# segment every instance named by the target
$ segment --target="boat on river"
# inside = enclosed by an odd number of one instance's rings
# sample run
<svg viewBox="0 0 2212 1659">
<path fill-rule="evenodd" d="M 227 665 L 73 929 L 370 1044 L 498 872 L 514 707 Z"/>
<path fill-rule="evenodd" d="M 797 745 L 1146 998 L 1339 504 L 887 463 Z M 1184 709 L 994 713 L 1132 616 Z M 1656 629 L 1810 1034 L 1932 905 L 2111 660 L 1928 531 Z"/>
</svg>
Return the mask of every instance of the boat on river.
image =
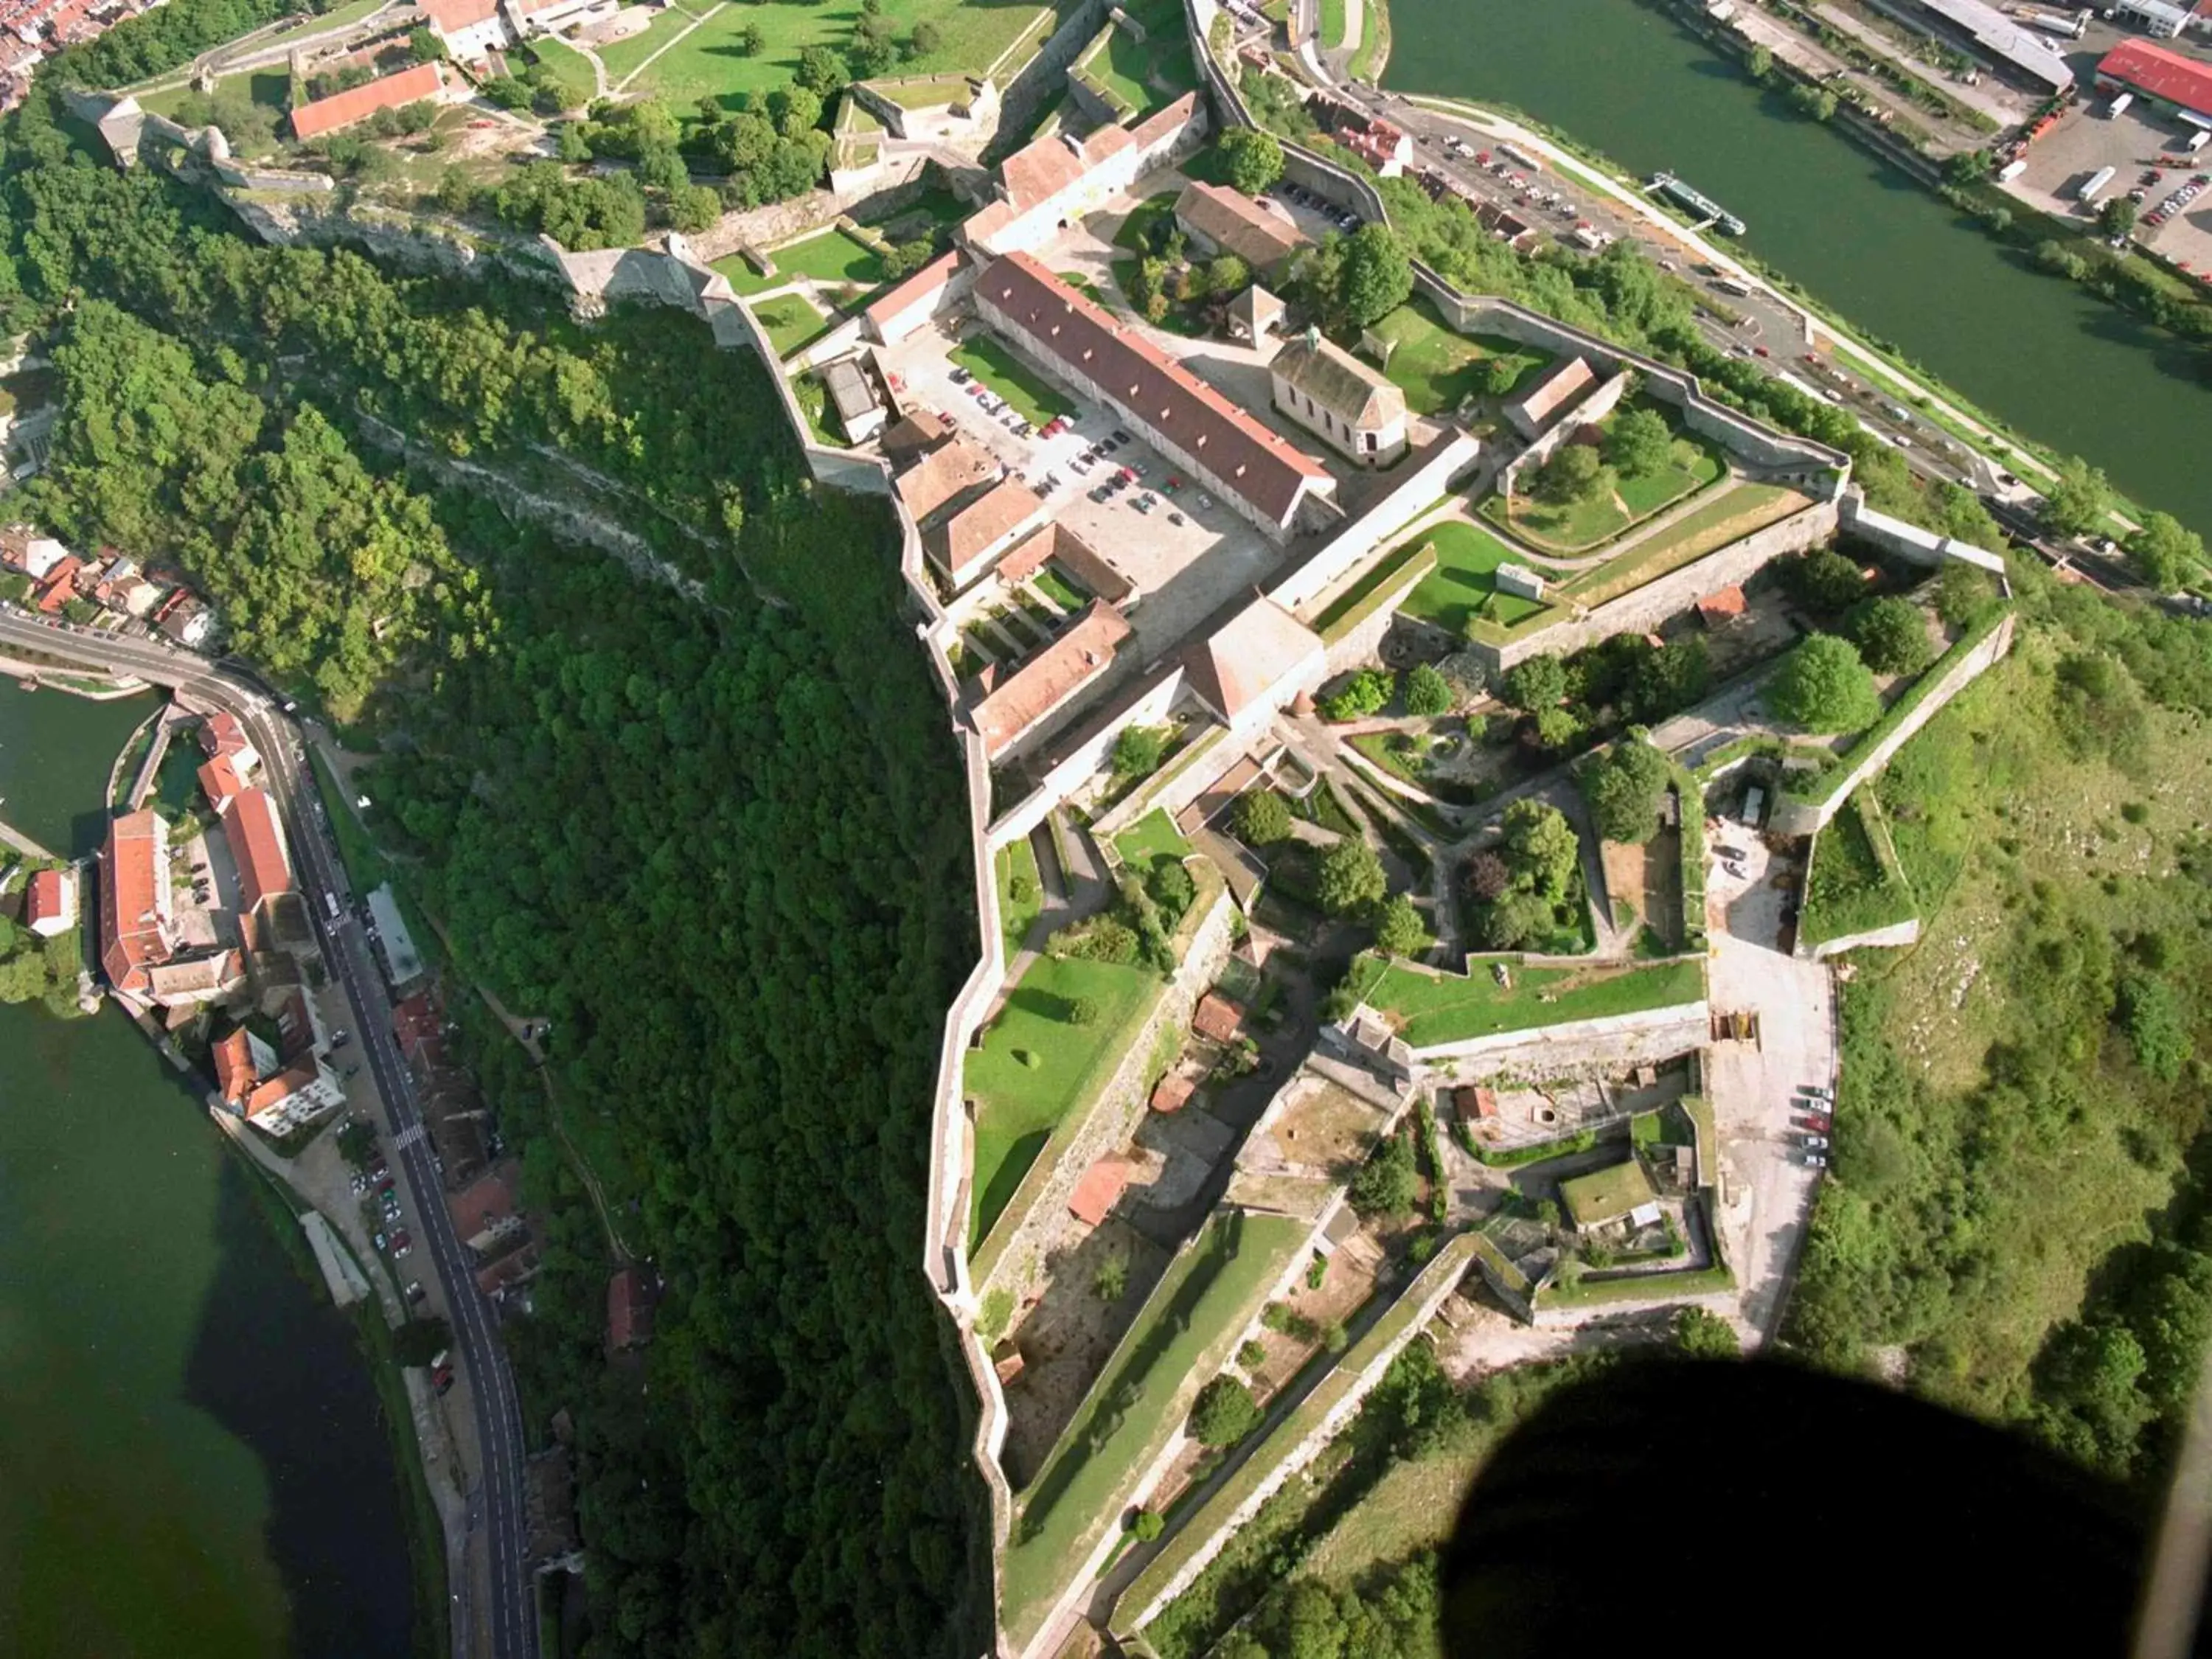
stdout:
<svg viewBox="0 0 2212 1659">
<path fill-rule="evenodd" d="M 1745 221 L 1723 209 L 1720 205 L 1671 173 L 1662 171 L 1653 174 L 1649 187 L 1692 211 L 1710 219 L 1715 227 L 1729 235 L 1741 236 L 1746 233 Z"/>
</svg>

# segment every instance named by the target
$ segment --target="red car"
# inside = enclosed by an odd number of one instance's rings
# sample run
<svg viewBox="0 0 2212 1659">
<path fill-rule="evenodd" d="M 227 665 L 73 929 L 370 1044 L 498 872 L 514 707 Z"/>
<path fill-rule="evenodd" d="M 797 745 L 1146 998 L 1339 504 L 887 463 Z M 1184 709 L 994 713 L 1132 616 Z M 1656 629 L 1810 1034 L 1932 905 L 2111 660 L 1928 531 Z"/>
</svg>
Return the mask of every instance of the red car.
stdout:
<svg viewBox="0 0 2212 1659">
<path fill-rule="evenodd" d="M 1801 1120 L 1801 1127 L 1817 1133 L 1826 1133 L 1831 1129 L 1831 1120 L 1824 1116 L 1808 1115 Z"/>
</svg>

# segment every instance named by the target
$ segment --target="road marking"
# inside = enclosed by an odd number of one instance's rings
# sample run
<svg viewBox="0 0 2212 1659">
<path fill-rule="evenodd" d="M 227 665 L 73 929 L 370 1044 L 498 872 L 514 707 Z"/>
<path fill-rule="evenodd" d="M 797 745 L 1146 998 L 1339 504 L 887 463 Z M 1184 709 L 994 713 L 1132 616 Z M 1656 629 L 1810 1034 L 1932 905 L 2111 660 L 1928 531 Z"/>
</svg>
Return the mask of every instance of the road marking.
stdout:
<svg viewBox="0 0 2212 1659">
<path fill-rule="evenodd" d="M 402 1152 L 428 1138 L 422 1125 L 418 1122 L 402 1131 L 392 1139 L 392 1150 Z"/>
</svg>

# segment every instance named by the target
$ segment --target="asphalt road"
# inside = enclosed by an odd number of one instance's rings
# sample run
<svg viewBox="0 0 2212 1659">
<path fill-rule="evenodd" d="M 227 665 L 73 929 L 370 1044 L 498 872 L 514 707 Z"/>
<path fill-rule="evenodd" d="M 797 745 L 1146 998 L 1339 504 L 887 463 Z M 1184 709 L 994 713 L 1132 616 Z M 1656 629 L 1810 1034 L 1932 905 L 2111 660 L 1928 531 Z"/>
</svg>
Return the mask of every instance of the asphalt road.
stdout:
<svg viewBox="0 0 2212 1659">
<path fill-rule="evenodd" d="M 353 1029 L 384 1104 L 387 1139 L 444 1288 L 484 1464 L 478 1488 L 469 1494 L 469 1557 L 481 1531 L 489 1545 L 491 1602 L 487 1619 L 492 1659 L 537 1659 L 538 1643 L 523 1499 L 525 1453 L 519 1397 L 490 1308 L 476 1285 L 465 1249 L 453 1231 L 412 1082 L 392 1035 L 387 989 L 359 923 L 295 725 L 281 713 L 281 702 L 256 675 L 213 665 L 180 648 L 36 621 L 0 613 L 0 641 L 177 688 L 236 714 L 246 724 L 263 758 L 265 783 L 276 803 L 294 859 L 296 878 L 353 1012 Z M 459 1659 L 477 1652 L 465 1569 L 451 1607 L 453 1653 Z M 332 924 L 325 895 L 335 895 L 340 920 Z"/>
</svg>

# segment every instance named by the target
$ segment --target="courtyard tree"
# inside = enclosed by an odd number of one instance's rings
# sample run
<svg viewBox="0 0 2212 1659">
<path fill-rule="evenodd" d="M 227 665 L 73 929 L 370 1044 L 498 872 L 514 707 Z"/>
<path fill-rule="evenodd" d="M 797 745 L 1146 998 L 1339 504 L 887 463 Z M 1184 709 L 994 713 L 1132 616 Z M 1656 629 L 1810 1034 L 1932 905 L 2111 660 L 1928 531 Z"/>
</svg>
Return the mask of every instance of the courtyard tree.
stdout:
<svg viewBox="0 0 2212 1659">
<path fill-rule="evenodd" d="M 1284 157 L 1280 143 L 1273 135 L 1261 129 L 1234 126 L 1218 141 L 1217 149 L 1223 160 L 1230 183 L 1237 190 L 1255 197 L 1274 185 L 1283 175 Z"/>
<path fill-rule="evenodd" d="M 1936 655 L 1925 618 L 1919 607 L 1905 598 L 1892 595 L 1875 599 L 1855 609 L 1846 623 L 1849 636 L 1870 669 L 1881 673 L 1916 673 L 1925 668 Z"/>
<path fill-rule="evenodd" d="M 1452 708 L 1454 700 L 1451 687 L 1441 672 L 1433 664 L 1421 663 L 1410 671 L 1406 678 L 1403 696 L 1407 714 L 1421 718 L 1434 718 L 1446 714 Z"/>
<path fill-rule="evenodd" d="M 1379 908 L 1376 924 L 1376 949 L 1393 957 L 1412 957 L 1426 949 L 1429 937 L 1419 911 L 1407 896 L 1401 894 L 1390 896 Z"/>
<path fill-rule="evenodd" d="M 1125 728 L 1117 738 L 1112 751 L 1111 766 L 1115 777 L 1127 780 L 1147 776 L 1158 767 L 1164 756 L 1169 734 L 1165 727 L 1132 726 Z"/>
<path fill-rule="evenodd" d="M 1553 900 L 1564 898 L 1569 892 L 1579 864 L 1579 841 L 1568 820 L 1558 809 L 1534 799 L 1522 798 L 1509 806 L 1504 816 L 1504 856 L 1514 874 L 1516 886 Z"/>
<path fill-rule="evenodd" d="M 1509 890 L 1512 884 L 1512 872 L 1503 858 L 1494 851 L 1485 851 L 1474 854 L 1467 863 L 1462 879 L 1468 896 L 1483 903 L 1493 902 Z"/>
<path fill-rule="evenodd" d="M 1233 826 L 1238 837 L 1255 848 L 1283 842 L 1291 834 L 1291 815 L 1286 802 L 1272 790 L 1251 790 L 1239 797 L 1233 815 Z"/>
<path fill-rule="evenodd" d="M 1411 1133 L 1402 1133 L 1384 1136 L 1354 1176 L 1348 1192 L 1349 1201 L 1360 1216 L 1399 1218 L 1412 1213 L 1417 1176 L 1415 1152 Z"/>
<path fill-rule="evenodd" d="M 2173 592 L 2184 587 L 2191 574 L 2205 562 L 2205 547 L 2201 537 L 2164 512 L 2152 512 L 2146 515 L 2140 531 L 2127 542 L 2127 551 L 2136 570 L 2148 585 L 2161 592 Z"/>
<path fill-rule="evenodd" d="M 1610 490 L 1613 478 L 1596 447 L 1571 441 L 1561 446 L 1538 471 L 1531 491 L 1538 499 L 1557 505 L 1572 505 Z"/>
<path fill-rule="evenodd" d="M 1249 266 L 1242 258 L 1232 253 L 1222 253 L 1205 266 L 1205 279 L 1207 290 L 1217 297 L 1234 297 L 1249 285 L 1253 279 Z"/>
<path fill-rule="evenodd" d="M 1484 358 L 1476 368 L 1476 384 L 1480 392 L 1488 397 L 1503 398 L 1512 392 L 1525 367 L 1522 362 L 1510 356 L 1497 356 Z"/>
<path fill-rule="evenodd" d="M 1346 837 L 1329 848 L 1320 859 L 1316 893 L 1325 910 L 1334 916 L 1353 914 L 1381 901 L 1387 889 L 1387 880 L 1376 853 L 1357 837 Z"/>
<path fill-rule="evenodd" d="M 1673 433 L 1663 416 L 1650 409 L 1632 409 L 1618 416 L 1605 435 L 1602 459 L 1625 476 L 1641 477 L 1657 473 L 1672 463 L 1674 440 Z"/>
<path fill-rule="evenodd" d="M 1853 731 L 1873 722 L 1881 712 L 1871 673 L 1855 645 L 1832 634 L 1812 634 L 1788 655 L 1767 693 L 1769 707 L 1778 718 L 1807 732 L 1822 733 Z"/>
<path fill-rule="evenodd" d="M 1203 1445 L 1218 1449 L 1234 1445 L 1258 1425 L 1262 1413 L 1249 1389 L 1241 1379 L 1223 1373 L 1205 1385 L 1194 1402 L 1189 1419 L 1189 1432 Z"/>
<path fill-rule="evenodd" d="M 1666 757 L 1649 742 L 1633 735 L 1618 744 L 1593 768 L 1587 793 L 1600 836 L 1611 842 L 1638 844 L 1650 841 L 1657 831 L 1660 805 L 1671 781 L 1671 769 Z"/>
<path fill-rule="evenodd" d="M 1334 310 L 1342 322 L 1358 328 L 1370 325 L 1404 303 L 1412 293 L 1413 276 L 1407 254 L 1394 232 L 1380 222 L 1366 222 L 1342 242 L 1334 289 Z"/>
<path fill-rule="evenodd" d="M 1839 613 L 1862 597 L 1866 585 L 1863 572 L 1856 562 L 1829 548 L 1808 554 L 1785 568 L 1785 578 L 1795 598 L 1808 609 L 1824 615 Z"/>
<path fill-rule="evenodd" d="M 1564 665 L 1557 656 L 1543 653 L 1523 659 L 1505 673 L 1500 690 L 1504 700 L 1513 707 L 1528 713 L 1556 706 L 1566 696 L 1566 675 Z"/>
</svg>

